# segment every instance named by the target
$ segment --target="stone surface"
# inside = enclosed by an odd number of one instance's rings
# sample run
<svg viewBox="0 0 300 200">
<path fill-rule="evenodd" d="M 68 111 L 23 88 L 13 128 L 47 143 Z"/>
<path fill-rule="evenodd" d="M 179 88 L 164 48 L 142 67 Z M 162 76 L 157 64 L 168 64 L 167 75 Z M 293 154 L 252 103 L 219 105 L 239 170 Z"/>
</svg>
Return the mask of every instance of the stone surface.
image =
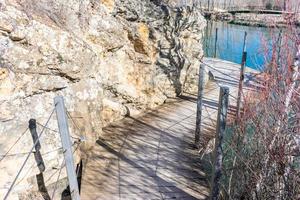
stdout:
<svg viewBox="0 0 300 200">
<path fill-rule="evenodd" d="M 40 124 L 45 124 L 54 107 L 53 98 L 58 95 L 64 96 L 66 103 L 66 107 L 76 124 L 69 120 L 71 133 L 74 137 L 85 136 L 85 141 L 76 152 L 76 162 L 80 157 L 86 158 L 90 147 L 100 135 L 104 126 L 127 115 L 137 114 L 147 109 L 153 108 L 165 102 L 167 98 L 181 94 L 183 90 L 191 90 L 197 78 L 196 74 L 199 64 L 198 59 L 202 56 L 201 33 L 205 23 L 199 11 L 188 8 L 172 8 L 158 1 L 118 0 L 104 0 L 100 1 L 88 0 L 79 1 L 51 0 L 0 0 L 0 142 L 0 151 L 2 155 L 8 150 L 28 125 L 28 119 L 35 118 Z M 41 140 L 46 167 L 47 185 L 51 185 L 56 179 L 62 160 L 61 151 L 57 150 L 61 145 L 57 127 L 56 118 L 54 113 Z M 24 153 L 28 152 L 32 144 L 31 134 L 27 132 L 14 147 L 6 158 L 0 162 L 0 199 L 7 190 L 20 165 L 24 159 Z M 33 182 L 37 169 L 32 156 L 11 196 L 15 199 L 26 190 L 38 190 Z"/>
</svg>

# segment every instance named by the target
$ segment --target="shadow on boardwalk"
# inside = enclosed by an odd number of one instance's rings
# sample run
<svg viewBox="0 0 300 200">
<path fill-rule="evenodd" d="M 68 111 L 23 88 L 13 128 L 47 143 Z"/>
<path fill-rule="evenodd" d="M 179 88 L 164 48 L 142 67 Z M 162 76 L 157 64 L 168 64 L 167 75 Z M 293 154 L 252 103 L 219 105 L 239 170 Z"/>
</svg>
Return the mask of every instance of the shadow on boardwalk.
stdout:
<svg viewBox="0 0 300 200">
<path fill-rule="evenodd" d="M 194 148 L 194 133 L 195 107 L 194 103 L 177 99 L 180 101 L 164 106 L 158 111 L 152 111 L 138 118 L 129 117 L 104 129 L 104 133 L 98 141 L 93 151 L 85 171 L 83 187 L 83 199 L 173 199 L 206 199 L 208 195 L 207 183 L 203 165 L 197 151 Z"/>
<path fill-rule="evenodd" d="M 177 99 L 173 100 L 175 102 L 165 104 L 157 109 L 136 117 L 128 117 L 103 129 L 103 133 L 94 148 L 90 153 L 83 175 L 81 199 L 86 200 L 100 199 L 103 200 L 122 200 L 126 199 L 131 200 L 178 199 L 186 200 L 201 199 L 207 199 L 209 194 L 209 183 L 210 164 L 205 158 L 211 157 L 213 146 L 212 146 L 216 128 L 216 120 L 218 109 L 218 100 L 220 84 L 227 85 L 230 89 L 230 95 L 229 118 L 234 118 L 236 112 L 237 80 L 217 73 L 218 81 L 214 82 L 209 82 L 205 89 L 204 94 L 202 115 L 201 150 L 200 154 L 194 147 L 194 135 L 196 116 L 196 96 L 192 94 L 186 94 Z M 219 67 L 233 76 L 238 77 L 239 70 L 239 66 L 235 65 L 231 68 L 223 67 L 228 62 L 222 62 Z M 201 159 L 201 154 L 204 155 L 205 159 Z"/>
</svg>

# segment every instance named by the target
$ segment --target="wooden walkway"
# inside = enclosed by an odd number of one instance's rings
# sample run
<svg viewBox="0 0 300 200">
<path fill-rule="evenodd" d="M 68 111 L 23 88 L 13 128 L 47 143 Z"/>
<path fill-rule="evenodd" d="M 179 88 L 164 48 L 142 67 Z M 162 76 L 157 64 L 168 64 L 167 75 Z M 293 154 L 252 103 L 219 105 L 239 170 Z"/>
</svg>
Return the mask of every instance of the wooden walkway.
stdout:
<svg viewBox="0 0 300 200">
<path fill-rule="evenodd" d="M 201 199 L 206 199 L 209 195 L 209 177 L 206 176 L 205 172 L 209 166 L 202 161 L 199 152 L 194 149 L 194 135 L 196 116 L 196 95 L 188 94 L 141 116 L 128 117 L 105 128 L 101 137 L 94 148 L 83 175 L 81 194 L 81 199 L 86 200 L 143 200 L 166 199 L 180 199 L 184 200 Z M 209 144 L 215 133 L 216 116 L 218 104 L 219 84 L 226 84 L 230 88 L 232 97 L 230 100 L 230 106 L 235 106 L 234 96 L 236 95 L 240 66 L 232 63 L 214 59 L 205 59 L 205 62 L 221 71 L 216 71 L 211 69 L 218 82 L 209 82 L 205 90 L 203 117 L 202 153 L 209 153 Z M 225 75 L 229 73 L 231 77 Z"/>
</svg>

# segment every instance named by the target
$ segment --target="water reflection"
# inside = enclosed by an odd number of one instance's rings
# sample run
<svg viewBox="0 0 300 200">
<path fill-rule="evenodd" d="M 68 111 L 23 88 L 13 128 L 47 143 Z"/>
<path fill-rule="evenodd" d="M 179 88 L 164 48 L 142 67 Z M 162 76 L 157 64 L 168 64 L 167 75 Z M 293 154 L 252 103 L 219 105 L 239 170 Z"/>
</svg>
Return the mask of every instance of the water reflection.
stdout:
<svg viewBox="0 0 300 200">
<path fill-rule="evenodd" d="M 265 64 L 271 58 L 272 46 L 272 41 L 280 35 L 281 30 L 273 28 L 256 27 L 252 27 L 237 25 L 230 24 L 226 22 L 219 22 L 207 21 L 207 27 L 204 33 L 204 48 L 205 56 L 213 57 L 215 53 L 215 44 L 216 28 L 218 28 L 218 38 L 216 48 L 216 57 L 219 58 L 237 63 L 241 63 L 242 57 L 242 53 L 244 41 L 244 36 L 245 30 L 248 34 L 247 41 L 246 43 L 248 56 L 246 66 L 256 69 L 263 69 Z"/>
</svg>

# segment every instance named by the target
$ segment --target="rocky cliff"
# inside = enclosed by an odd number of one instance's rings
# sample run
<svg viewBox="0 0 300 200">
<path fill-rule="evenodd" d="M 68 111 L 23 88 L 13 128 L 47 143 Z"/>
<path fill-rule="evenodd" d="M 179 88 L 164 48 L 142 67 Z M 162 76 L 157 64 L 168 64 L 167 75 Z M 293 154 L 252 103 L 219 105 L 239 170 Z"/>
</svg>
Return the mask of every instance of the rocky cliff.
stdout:
<svg viewBox="0 0 300 200">
<path fill-rule="evenodd" d="M 195 92 L 199 59 L 202 55 L 201 31 L 204 27 L 204 19 L 196 8 L 187 7 L 183 8 L 173 7 L 158 0 L 103 0 L 99 1 L 91 0 L 76 1 L 54 0 L 0 0 L 0 151 L 2 155 L 7 151 L 26 128 L 30 118 L 35 118 L 39 123 L 44 124 L 54 108 L 53 98 L 58 95 L 64 96 L 67 110 L 75 123 L 69 122 L 72 135 L 76 137 L 85 136 L 85 144 L 81 148 L 81 153 L 86 151 L 101 133 L 102 127 L 127 115 L 133 115 L 145 110 L 153 108 L 165 102 L 167 98 L 179 95 L 185 90 Z M 57 132 L 57 121 L 54 113 L 41 140 L 42 152 L 46 166 L 46 184 L 49 185 L 55 181 L 62 158 L 60 148 L 60 138 Z M 24 158 L 24 153 L 28 152 L 32 145 L 31 134 L 27 132 L 4 159 L 0 161 L 0 194 L 5 193 Z M 25 190 L 34 189 L 36 171 L 34 158 L 30 159 L 14 191 L 13 198 L 17 198 Z M 39 126 L 37 131 L 41 131 L 43 126 Z"/>
</svg>

